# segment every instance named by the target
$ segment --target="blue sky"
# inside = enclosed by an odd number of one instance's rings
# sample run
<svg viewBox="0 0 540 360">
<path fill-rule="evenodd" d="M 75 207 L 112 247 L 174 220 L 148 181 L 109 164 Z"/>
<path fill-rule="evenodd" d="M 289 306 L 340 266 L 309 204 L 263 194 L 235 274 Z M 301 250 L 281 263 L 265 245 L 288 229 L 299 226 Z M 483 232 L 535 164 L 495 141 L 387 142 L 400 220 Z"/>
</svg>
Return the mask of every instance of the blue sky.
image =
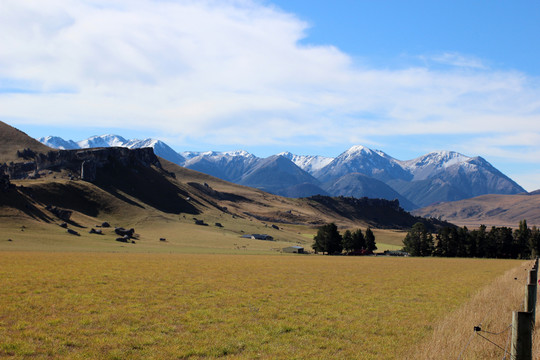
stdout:
<svg viewBox="0 0 540 360">
<path fill-rule="evenodd" d="M 92 1 L 50 0 L 45 7 L 38 1 L 3 0 L 0 7 L 0 119 L 36 137 L 55 135 L 74 140 L 111 132 L 129 138 L 157 137 L 179 151 L 244 149 L 262 157 L 287 150 L 295 153 L 335 156 L 356 143 L 381 150 L 403 161 L 436 150 L 455 150 L 470 156 L 481 155 L 528 190 L 540 189 L 540 40 L 540 1 L 262 1 L 240 0 L 200 1 L 98 0 Z"/>
<path fill-rule="evenodd" d="M 419 57 L 426 57 L 447 53 L 456 53 L 501 69 L 514 69 L 521 70 L 533 75 L 540 75 L 537 57 L 540 50 L 540 42 L 534 40 L 540 32 L 540 3 L 536 1 L 401 1 L 397 0 L 377 1 L 297 1 L 293 0 L 272 2 L 283 9 L 297 14 L 311 25 L 306 43 L 335 45 L 345 52 L 375 66 L 379 65 L 397 67 L 418 63 Z"/>
</svg>

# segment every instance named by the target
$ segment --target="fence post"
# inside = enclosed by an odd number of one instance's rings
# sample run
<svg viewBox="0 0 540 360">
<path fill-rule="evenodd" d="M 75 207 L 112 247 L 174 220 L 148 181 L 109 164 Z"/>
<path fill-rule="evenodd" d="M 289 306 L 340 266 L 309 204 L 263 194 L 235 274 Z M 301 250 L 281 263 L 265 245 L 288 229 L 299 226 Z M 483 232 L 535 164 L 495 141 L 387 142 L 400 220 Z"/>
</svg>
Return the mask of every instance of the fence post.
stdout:
<svg viewBox="0 0 540 360">
<path fill-rule="evenodd" d="M 512 334 L 511 353 L 512 359 L 519 360 L 532 360 L 532 332 L 531 325 L 532 313 L 526 312 L 513 312 L 512 325 Z"/>
<path fill-rule="evenodd" d="M 526 305 L 525 311 L 532 312 L 532 325 L 534 330 L 536 319 L 536 313 L 537 291 L 537 277 L 538 271 L 536 267 L 529 271 L 528 278 Z"/>
<path fill-rule="evenodd" d="M 525 307 L 524 311 L 527 312 L 531 313 L 531 326 L 533 330 L 535 327 L 535 318 L 536 296 L 536 286 L 534 285 L 528 284 L 526 288 L 527 290 L 526 296 L 525 299 Z"/>
<path fill-rule="evenodd" d="M 538 269 L 534 268 L 530 270 L 529 269 L 528 280 L 528 284 L 533 285 L 537 285 L 537 270 Z"/>
</svg>

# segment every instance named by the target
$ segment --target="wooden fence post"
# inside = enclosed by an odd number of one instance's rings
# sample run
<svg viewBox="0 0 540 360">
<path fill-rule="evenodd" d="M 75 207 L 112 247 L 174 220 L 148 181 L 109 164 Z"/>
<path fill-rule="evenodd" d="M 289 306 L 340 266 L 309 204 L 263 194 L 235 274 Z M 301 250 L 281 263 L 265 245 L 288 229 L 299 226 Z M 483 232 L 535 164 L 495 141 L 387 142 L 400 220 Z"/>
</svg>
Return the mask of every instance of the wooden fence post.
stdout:
<svg viewBox="0 0 540 360">
<path fill-rule="evenodd" d="M 532 360 L 532 332 L 531 325 L 532 313 L 526 312 L 513 312 L 512 325 L 512 332 L 511 355 L 512 359 L 519 360 Z"/>
<path fill-rule="evenodd" d="M 532 325 L 534 330 L 536 319 L 536 313 L 537 291 L 537 269 L 529 270 L 528 278 L 527 293 L 526 298 L 525 311 L 532 312 Z"/>
<path fill-rule="evenodd" d="M 525 307 L 524 311 L 527 312 L 531 313 L 531 326 L 533 330 L 535 326 L 535 318 L 536 296 L 536 286 L 529 283 L 526 287 L 527 291 L 525 299 Z"/>
<path fill-rule="evenodd" d="M 528 284 L 533 285 L 537 285 L 537 271 L 534 267 L 532 270 L 529 270 L 528 279 Z"/>
</svg>

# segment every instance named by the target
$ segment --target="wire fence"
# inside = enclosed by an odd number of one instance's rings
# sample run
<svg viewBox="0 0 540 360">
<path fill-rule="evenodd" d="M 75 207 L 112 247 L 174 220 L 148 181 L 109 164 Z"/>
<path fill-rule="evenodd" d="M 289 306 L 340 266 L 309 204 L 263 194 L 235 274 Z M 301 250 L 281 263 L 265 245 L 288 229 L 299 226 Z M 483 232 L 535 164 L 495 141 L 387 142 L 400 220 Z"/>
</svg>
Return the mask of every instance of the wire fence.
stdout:
<svg viewBox="0 0 540 360">
<path fill-rule="evenodd" d="M 472 343 L 476 341 L 485 341 L 501 351 L 502 360 L 519 360 L 520 358 L 512 354 L 511 347 L 514 346 L 511 341 L 513 341 L 512 331 L 517 325 L 513 323 L 509 324 L 501 330 L 497 331 L 487 330 L 483 328 L 483 325 L 491 313 L 488 311 L 483 320 L 477 325 L 473 327 L 473 332 L 465 344 L 456 360 L 463 360 Z M 521 308 L 521 311 L 532 311 L 534 316 L 537 297 L 536 286 L 538 263 L 538 259 L 536 259 L 532 268 L 529 272 L 534 271 L 534 277 L 530 273 L 528 282 L 534 281 L 534 296 L 535 302 L 533 305 L 533 310 L 530 309 L 530 305 L 526 306 L 527 302 L 528 293 L 526 293 L 524 302 Z M 503 344 L 499 343 L 500 338 L 495 338 L 507 333 Z M 534 332 L 534 329 L 535 320 L 534 317 L 530 326 Z M 532 352 L 532 334 L 531 336 L 531 354 Z"/>
</svg>

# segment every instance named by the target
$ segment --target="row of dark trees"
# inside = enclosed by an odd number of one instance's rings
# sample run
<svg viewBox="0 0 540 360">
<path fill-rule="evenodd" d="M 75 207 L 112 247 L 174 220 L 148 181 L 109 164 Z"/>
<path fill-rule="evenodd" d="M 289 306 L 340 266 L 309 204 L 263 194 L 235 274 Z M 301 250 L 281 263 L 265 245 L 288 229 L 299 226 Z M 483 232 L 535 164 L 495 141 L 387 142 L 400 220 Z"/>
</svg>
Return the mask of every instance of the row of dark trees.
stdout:
<svg viewBox="0 0 540 360">
<path fill-rule="evenodd" d="M 416 223 L 405 237 L 403 250 L 414 256 L 464 257 L 526 259 L 540 255 L 540 229 L 534 227 L 528 228 L 526 220 L 521 220 L 518 228 L 514 230 L 508 227 L 493 227 L 488 231 L 484 224 L 477 229 L 471 231 L 464 227 L 442 227 L 435 236 L 427 230 L 422 223 Z"/>
<path fill-rule="evenodd" d="M 332 223 L 321 226 L 318 230 L 317 234 L 314 238 L 314 243 L 312 246 L 316 253 L 336 254 L 340 254 L 344 251 L 347 253 L 359 253 L 363 251 L 371 252 L 377 249 L 375 237 L 372 231 L 369 227 L 365 230 L 365 236 L 360 228 L 352 232 L 350 230 L 346 230 L 342 237 L 337 228 L 337 226 L 333 223 Z"/>
</svg>

